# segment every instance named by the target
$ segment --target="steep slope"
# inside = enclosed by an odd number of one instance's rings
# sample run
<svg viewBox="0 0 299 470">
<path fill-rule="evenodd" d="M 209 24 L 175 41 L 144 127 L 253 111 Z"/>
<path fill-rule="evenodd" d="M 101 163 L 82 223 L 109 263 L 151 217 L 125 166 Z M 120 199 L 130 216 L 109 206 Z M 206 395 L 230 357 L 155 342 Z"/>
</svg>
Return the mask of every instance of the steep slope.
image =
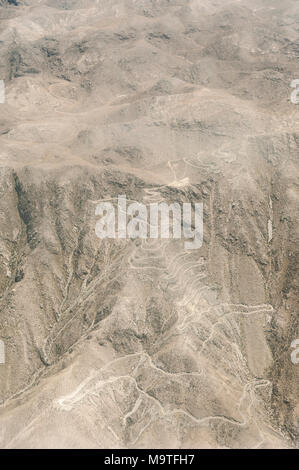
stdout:
<svg viewBox="0 0 299 470">
<path fill-rule="evenodd" d="M 298 140 L 298 107 L 290 102 L 290 84 L 297 74 L 298 44 L 298 9 L 295 1 L 213 1 L 104 1 L 72 0 L 22 1 L 1 3 L 0 72 L 6 86 L 6 103 L 1 105 L 0 204 L 0 338 L 5 342 L 6 364 L 0 365 L 1 447 L 118 447 L 255 448 L 298 447 L 298 366 L 290 361 L 290 343 L 298 337 Z M 185 250 L 183 240 L 100 240 L 95 233 L 97 201 L 115 200 L 120 193 L 137 202 L 204 202 L 204 244 L 199 250 Z"/>
</svg>

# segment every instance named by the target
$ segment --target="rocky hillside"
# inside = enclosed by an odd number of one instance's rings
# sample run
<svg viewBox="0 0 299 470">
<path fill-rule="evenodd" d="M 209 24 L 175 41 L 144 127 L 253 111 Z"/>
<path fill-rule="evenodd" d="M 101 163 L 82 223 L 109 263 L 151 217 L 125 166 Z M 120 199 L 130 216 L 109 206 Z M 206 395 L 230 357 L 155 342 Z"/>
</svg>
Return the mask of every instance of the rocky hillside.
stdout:
<svg viewBox="0 0 299 470">
<path fill-rule="evenodd" d="M 5 81 L 6 101 L 0 108 L 0 336 L 5 345 L 6 364 L 0 364 L 0 447 L 5 448 L 43 447 L 94 448 L 299 448 L 299 366 L 291 362 L 291 342 L 299 337 L 298 302 L 298 174 L 298 105 L 292 103 L 290 82 L 298 77 L 298 6 L 295 0 L 48 0 L 0 0 L 0 78 Z M 99 239 L 95 234 L 97 202 L 115 199 L 121 194 L 147 205 L 154 202 L 204 202 L 204 243 L 199 250 L 185 250 L 183 240 Z"/>
</svg>

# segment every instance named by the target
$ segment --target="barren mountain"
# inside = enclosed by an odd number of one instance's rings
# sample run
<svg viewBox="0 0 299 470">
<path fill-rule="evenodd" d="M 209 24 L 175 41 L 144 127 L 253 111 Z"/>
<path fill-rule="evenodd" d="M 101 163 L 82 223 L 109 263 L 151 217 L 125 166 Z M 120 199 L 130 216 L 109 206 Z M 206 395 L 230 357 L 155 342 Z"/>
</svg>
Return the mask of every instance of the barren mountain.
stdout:
<svg viewBox="0 0 299 470">
<path fill-rule="evenodd" d="M 0 0 L 0 78 L 5 82 L 5 103 L 0 104 L 0 335 L 5 347 L 5 363 L 0 365 L 0 448 L 299 448 L 299 365 L 291 362 L 291 343 L 299 337 L 298 304 L 298 205 L 299 145 L 298 106 L 291 101 L 291 81 L 298 78 L 298 56 L 299 8 L 294 0 Z M 182 239 L 99 239 L 95 234 L 97 202 L 116 199 L 119 194 L 142 203 L 204 202 L 204 242 L 200 249 L 186 250 Z"/>
</svg>

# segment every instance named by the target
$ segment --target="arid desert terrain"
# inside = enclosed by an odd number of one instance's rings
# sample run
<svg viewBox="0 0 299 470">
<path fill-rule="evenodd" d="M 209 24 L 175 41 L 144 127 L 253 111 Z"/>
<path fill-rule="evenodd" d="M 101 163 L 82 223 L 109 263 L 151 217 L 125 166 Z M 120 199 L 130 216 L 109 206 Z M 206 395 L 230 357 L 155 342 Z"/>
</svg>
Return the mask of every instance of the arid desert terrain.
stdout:
<svg viewBox="0 0 299 470">
<path fill-rule="evenodd" d="M 299 104 L 293 103 L 291 82 L 299 78 L 299 4 L 293 0 L 0 0 L 0 77 L 5 86 L 5 99 L 0 105 L 0 336 L 6 355 L 0 366 L 0 448 L 214 448 L 299 448 L 299 364 L 291 360 L 292 342 L 299 338 L 298 292 Z M 183 239 L 98 238 L 95 232 L 97 202 L 104 200 L 115 201 L 119 195 L 146 205 L 157 203 L 203 203 L 203 245 L 198 249 L 186 250 Z"/>
</svg>

